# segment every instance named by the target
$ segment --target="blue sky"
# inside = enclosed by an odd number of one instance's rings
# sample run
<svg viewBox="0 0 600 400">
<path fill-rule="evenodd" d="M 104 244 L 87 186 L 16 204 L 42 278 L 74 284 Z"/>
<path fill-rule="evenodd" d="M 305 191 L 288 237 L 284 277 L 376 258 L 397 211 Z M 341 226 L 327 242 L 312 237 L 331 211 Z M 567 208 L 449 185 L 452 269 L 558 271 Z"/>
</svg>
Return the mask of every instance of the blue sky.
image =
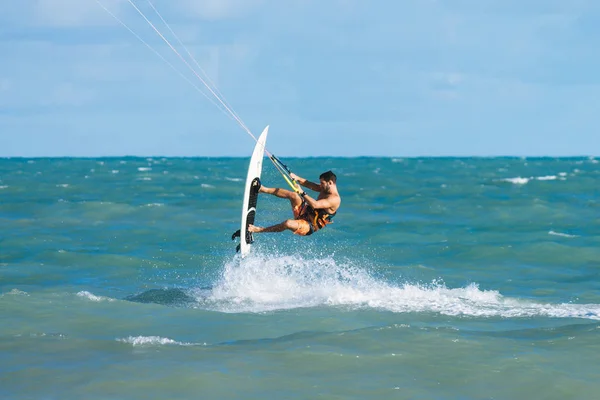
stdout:
<svg viewBox="0 0 600 400">
<path fill-rule="evenodd" d="M 600 51 L 600 2 L 592 0 L 409 0 L 153 0 L 154 4 L 254 135 L 270 123 L 269 150 L 281 156 L 389 156 L 600 155 Z M 205 156 L 249 156 L 254 142 L 249 135 L 119 24 L 93 0 L 0 0 L 0 156 L 108 156 L 131 155 Z M 126 0 L 99 0 L 194 83 L 202 85 Z M 170 40 L 169 33 L 145 0 L 133 0 Z"/>
</svg>

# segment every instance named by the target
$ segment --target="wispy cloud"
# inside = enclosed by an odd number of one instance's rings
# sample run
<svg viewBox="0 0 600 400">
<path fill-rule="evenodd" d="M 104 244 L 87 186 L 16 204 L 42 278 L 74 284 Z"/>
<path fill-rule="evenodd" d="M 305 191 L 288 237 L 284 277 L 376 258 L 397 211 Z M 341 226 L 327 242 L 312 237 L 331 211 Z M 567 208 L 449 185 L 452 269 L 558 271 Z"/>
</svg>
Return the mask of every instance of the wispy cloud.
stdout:
<svg viewBox="0 0 600 400">
<path fill-rule="evenodd" d="M 95 97 L 94 91 L 75 84 L 70 82 L 59 82 L 51 90 L 48 96 L 41 99 L 41 103 L 50 106 L 59 106 L 82 107 L 91 102 Z"/>
<path fill-rule="evenodd" d="M 206 20 L 217 20 L 241 17 L 263 5 L 265 1 L 263 0 L 205 0 L 201 1 L 195 0 L 184 0 L 180 6 L 185 9 Z"/>
<path fill-rule="evenodd" d="M 11 81 L 8 79 L 4 78 L 0 78 L 0 93 L 5 92 L 6 92 L 10 89 L 11 85 Z"/>
<path fill-rule="evenodd" d="M 39 24 L 60 27 L 77 27 L 95 25 L 104 25 L 114 23 L 107 16 L 100 12 L 101 8 L 95 0 L 38 0 L 32 5 L 32 13 L 35 17 L 35 21 Z M 118 15 L 122 7 L 127 2 L 124 0 L 101 0 L 101 3 L 114 14 Z"/>
</svg>

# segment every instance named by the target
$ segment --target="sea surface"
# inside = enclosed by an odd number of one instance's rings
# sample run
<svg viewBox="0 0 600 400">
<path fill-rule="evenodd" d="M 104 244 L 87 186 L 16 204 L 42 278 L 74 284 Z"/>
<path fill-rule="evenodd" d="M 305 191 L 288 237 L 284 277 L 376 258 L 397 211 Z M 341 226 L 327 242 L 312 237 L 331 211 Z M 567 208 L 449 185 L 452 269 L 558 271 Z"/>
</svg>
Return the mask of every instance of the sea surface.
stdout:
<svg viewBox="0 0 600 400">
<path fill-rule="evenodd" d="M 337 173 L 342 205 L 333 224 L 307 238 L 287 233 L 258 235 L 250 257 L 240 260 L 230 236 L 239 226 L 247 158 L 84 158 L 0 159 L 0 399 L 584 399 L 600 399 L 600 163 L 594 158 L 296 158 L 282 160 L 296 173 L 317 182 L 320 173 L 330 169 Z M 288 201 L 261 194 L 256 223 L 264 227 L 292 216 Z M 263 185 L 286 187 L 274 167 L 265 159 Z"/>
</svg>

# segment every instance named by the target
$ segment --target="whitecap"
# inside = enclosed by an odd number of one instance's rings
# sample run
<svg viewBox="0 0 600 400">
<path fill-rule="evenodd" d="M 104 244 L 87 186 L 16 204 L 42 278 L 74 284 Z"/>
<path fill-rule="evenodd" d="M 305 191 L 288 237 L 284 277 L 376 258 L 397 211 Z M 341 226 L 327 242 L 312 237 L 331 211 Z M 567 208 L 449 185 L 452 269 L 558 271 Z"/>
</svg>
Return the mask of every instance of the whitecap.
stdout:
<svg viewBox="0 0 600 400">
<path fill-rule="evenodd" d="M 130 344 L 134 346 L 141 346 L 164 345 L 170 345 L 191 346 L 195 344 L 191 343 L 179 342 L 171 339 L 158 336 L 130 336 L 126 338 L 120 338 L 116 339 L 117 341 Z"/>
<path fill-rule="evenodd" d="M 26 292 L 15 288 L 8 292 L 1 294 L 0 297 L 7 295 L 17 295 L 24 296 L 28 296 L 30 295 Z"/>
<path fill-rule="evenodd" d="M 107 297 L 95 295 L 87 291 L 81 291 L 77 293 L 77 296 L 82 297 L 95 302 L 106 301 L 113 301 L 115 300 Z"/>
<path fill-rule="evenodd" d="M 548 233 L 548 234 L 558 236 L 572 238 L 579 237 L 578 235 L 574 235 L 558 232 L 557 232 L 550 230 Z"/>
<path fill-rule="evenodd" d="M 150 171 L 153 169 L 150 167 L 138 167 L 138 171 L 143 172 Z"/>
<path fill-rule="evenodd" d="M 528 183 L 530 179 L 530 178 L 517 177 L 515 178 L 509 178 L 503 179 L 504 181 L 509 182 L 514 184 L 523 185 Z"/>
<path fill-rule="evenodd" d="M 214 185 L 202 183 L 201 186 L 203 188 L 209 188 L 211 189 L 216 187 Z"/>
<path fill-rule="evenodd" d="M 535 178 L 538 180 L 544 181 L 549 180 L 556 180 L 557 178 L 557 176 L 553 175 L 549 175 L 551 176 L 542 176 Z"/>
</svg>

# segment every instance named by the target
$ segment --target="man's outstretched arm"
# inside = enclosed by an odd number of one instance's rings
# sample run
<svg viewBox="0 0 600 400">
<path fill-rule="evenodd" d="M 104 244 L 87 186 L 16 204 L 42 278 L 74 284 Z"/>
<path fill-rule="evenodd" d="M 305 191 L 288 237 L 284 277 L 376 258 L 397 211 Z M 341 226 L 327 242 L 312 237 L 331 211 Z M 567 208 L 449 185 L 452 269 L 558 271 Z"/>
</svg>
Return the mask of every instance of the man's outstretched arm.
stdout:
<svg viewBox="0 0 600 400">
<path fill-rule="evenodd" d="M 309 181 L 308 180 L 297 175 L 291 172 L 290 176 L 294 179 L 301 185 L 305 187 L 314 191 L 320 192 L 322 190 L 321 189 L 320 185 Z"/>
</svg>

